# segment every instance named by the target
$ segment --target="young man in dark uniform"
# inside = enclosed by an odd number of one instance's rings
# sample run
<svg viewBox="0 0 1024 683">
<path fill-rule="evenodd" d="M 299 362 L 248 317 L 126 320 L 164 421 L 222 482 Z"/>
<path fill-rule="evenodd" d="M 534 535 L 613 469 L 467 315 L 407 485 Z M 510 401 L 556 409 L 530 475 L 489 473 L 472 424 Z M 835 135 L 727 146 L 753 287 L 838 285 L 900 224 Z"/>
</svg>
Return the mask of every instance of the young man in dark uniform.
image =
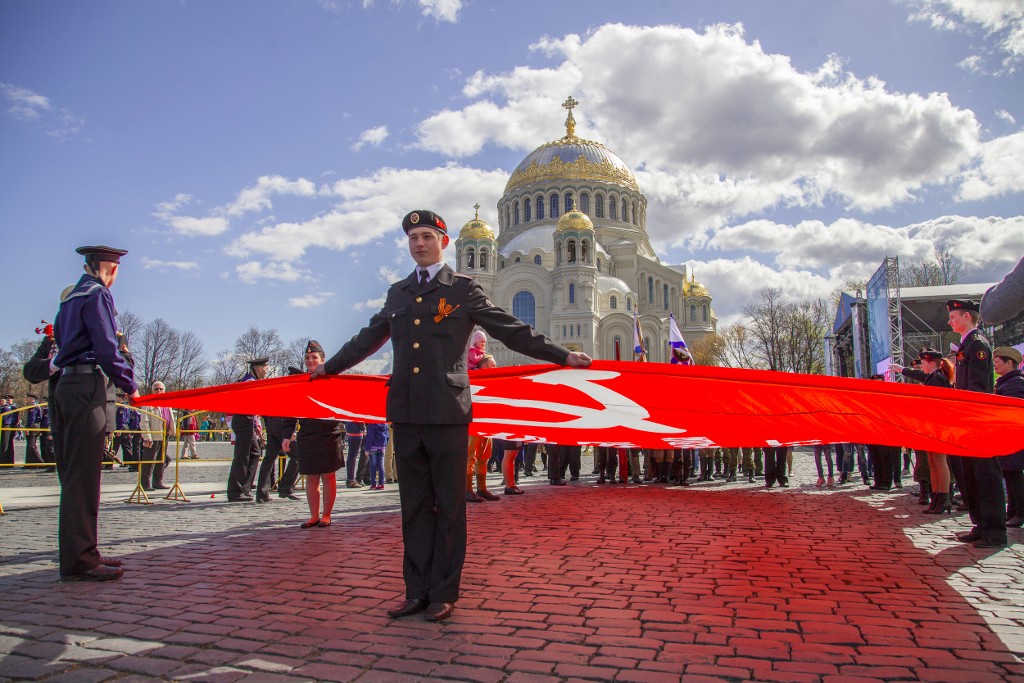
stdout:
<svg viewBox="0 0 1024 683">
<path fill-rule="evenodd" d="M 248 502 L 253 500 L 252 491 L 260 460 L 262 448 L 259 442 L 262 435 L 262 427 L 259 415 L 232 415 L 231 428 L 235 435 L 235 441 L 233 449 L 233 457 L 226 489 L 228 502 Z M 249 371 L 238 382 L 253 381 L 266 378 L 268 369 L 269 358 L 260 358 L 249 361 Z"/>
<path fill-rule="evenodd" d="M 471 396 L 467 364 L 467 344 L 476 324 L 511 349 L 538 359 L 574 367 L 590 365 L 590 357 L 558 346 L 488 300 L 477 281 L 456 273 L 443 262 L 443 250 L 449 243 L 446 222 L 432 211 L 420 210 L 409 213 L 403 220 L 411 254 L 418 267 L 409 277 L 391 286 L 382 310 L 339 351 L 311 374 L 314 379 L 346 370 L 377 351 L 390 338 L 395 358 L 387 399 L 387 420 L 393 424 L 405 550 L 403 568 L 407 599 L 388 613 L 393 619 L 426 610 L 428 620 L 439 621 L 451 615 L 457 597 L 466 549 L 465 482 L 468 446 L 468 426 L 471 421 Z"/>
<path fill-rule="evenodd" d="M 1007 543 L 1005 498 L 1001 468 L 996 457 L 962 457 L 961 462 L 963 473 L 962 482 L 971 520 L 974 526 L 971 531 L 957 534 L 958 540 L 980 547 L 1000 547 Z M 955 362 L 955 388 L 990 394 L 994 392 L 994 372 L 991 346 L 978 330 L 979 307 L 976 301 L 954 299 L 946 302 L 949 322 L 952 330 L 962 336 Z"/>
<path fill-rule="evenodd" d="M 104 581 L 119 578 L 123 573 L 120 560 L 103 558 L 97 548 L 97 523 L 100 493 L 100 476 L 106 436 L 115 427 L 114 410 L 115 385 L 133 399 L 139 396 L 132 369 L 119 352 L 116 340 L 116 311 L 109 289 L 117 278 L 120 259 L 127 251 L 103 246 L 87 246 L 75 250 L 85 257 L 85 273 L 71 292 L 63 298 L 54 325 L 55 340 L 59 350 L 50 365 L 61 374 L 54 393 L 53 418 L 56 436 L 56 458 L 61 487 L 59 522 L 60 573 L 62 580 Z"/>
</svg>

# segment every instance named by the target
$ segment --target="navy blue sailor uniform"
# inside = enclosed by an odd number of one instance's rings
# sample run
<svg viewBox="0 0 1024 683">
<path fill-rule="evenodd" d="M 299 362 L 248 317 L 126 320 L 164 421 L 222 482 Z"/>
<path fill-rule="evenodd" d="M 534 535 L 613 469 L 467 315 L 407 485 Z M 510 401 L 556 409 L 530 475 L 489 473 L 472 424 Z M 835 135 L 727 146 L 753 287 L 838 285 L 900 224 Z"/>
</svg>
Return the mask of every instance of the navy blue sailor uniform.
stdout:
<svg viewBox="0 0 1024 683">
<path fill-rule="evenodd" d="M 132 368 L 119 353 L 116 338 L 116 311 L 110 290 L 96 277 L 85 273 L 71 292 L 62 301 L 54 325 L 55 340 L 59 350 L 53 360 L 54 366 L 60 369 L 60 377 L 55 390 L 52 414 L 56 461 L 61 487 L 58 537 L 61 575 L 65 577 L 84 573 L 101 565 L 97 546 L 97 523 L 99 504 L 101 465 L 105 450 L 106 434 L 115 428 L 115 387 L 130 395 L 138 391 Z M 89 256 L 87 248 L 78 251 Z M 123 255 L 123 250 L 108 250 Z"/>
<path fill-rule="evenodd" d="M 465 478 L 468 448 L 468 426 L 473 417 L 466 353 L 468 341 L 476 325 L 513 350 L 538 359 L 564 365 L 570 353 L 490 302 L 478 282 L 443 265 L 433 278 L 422 287 L 416 273 L 391 286 L 382 309 L 323 366 L 328 374 L 339 374 L 379 350 L 390 338 L 394 353 L 393 373 L 388 382 L 386 417 L 394 426 L 394 443 L 400 487 L 404 552 L 403 569 L 407 599 L 449 603 L 457 601 L 466 545 Z"/>
</svg>

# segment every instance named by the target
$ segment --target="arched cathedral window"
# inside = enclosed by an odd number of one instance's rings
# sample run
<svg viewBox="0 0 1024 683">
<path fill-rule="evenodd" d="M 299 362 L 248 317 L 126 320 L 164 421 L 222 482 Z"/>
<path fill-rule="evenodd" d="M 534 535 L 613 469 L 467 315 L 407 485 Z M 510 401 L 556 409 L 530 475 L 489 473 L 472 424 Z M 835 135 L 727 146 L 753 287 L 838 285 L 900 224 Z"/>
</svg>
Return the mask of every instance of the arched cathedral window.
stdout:
<svg viewBox="0 0 1024 683">
<path fill-rule="evenodd" d="M 532 207 L 530 198 L 526 198 L 524 201 L 524 222 L 529 223 L 531 220 L 531 211 Z"/>
<path fill-rule="evenodd" d="M 584 192 L 580 196 L 580 210 L 585 214 L 589 215 L 590 211 L 590 199 L 589 194 Z"/>
<path fill-rule="evenodd" d="M 555 193 L 550 196 L 550 209 L 549 214 L 550 218 L 557 218 L 559 214 L 558 210 L 559 208 L 559 204 L 558 202 L 559 198 L 557 193 Z"/>
</svg>

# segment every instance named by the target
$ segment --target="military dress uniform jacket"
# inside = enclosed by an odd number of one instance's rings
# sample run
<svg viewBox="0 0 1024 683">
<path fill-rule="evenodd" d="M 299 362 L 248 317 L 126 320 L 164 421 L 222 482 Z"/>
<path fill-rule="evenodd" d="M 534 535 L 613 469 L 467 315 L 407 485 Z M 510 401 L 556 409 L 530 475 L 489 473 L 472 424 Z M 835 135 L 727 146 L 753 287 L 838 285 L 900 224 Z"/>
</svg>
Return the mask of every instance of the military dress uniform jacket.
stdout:
<svg viewBox="0 0 1024 683">
<path fill-rule="evenodd" d="M 942 371 L 938 369 L 930 373 L 926 373 L 921 370 L 910 368 L 903 368 L 901 374 L 904 376 L 919 382 L 926 386 L 933 386 L 945 388 L 949 388 L 952 386 Z"/>
<path fill-rule="evenodd" d="M 956 357 L 955 388 L 991 394 L 994 389 L 994 371 L 991 347 L 988 340 L 976 328 L 967 334 L 961 345 Z"/>
<path fill-rule="evenodd" d="M 324 365 L 328 374 L 339 374 L 374 353 L 390 338 L 394 352 L 393 374 L 389 380 L 386 414 L 389 422 L 417 424 L 467 424 L 472 421 L 471 396 L 465 349 L 474 327 L 478 325 L 512 350 L 544 361 L 565 364 L 569 350 L 555 344 L 529 326 L 490 302 L 477 282 L 445 265 L 421 291 L 415 272 L 390 288 L 383 308 Z"/>
</svg>

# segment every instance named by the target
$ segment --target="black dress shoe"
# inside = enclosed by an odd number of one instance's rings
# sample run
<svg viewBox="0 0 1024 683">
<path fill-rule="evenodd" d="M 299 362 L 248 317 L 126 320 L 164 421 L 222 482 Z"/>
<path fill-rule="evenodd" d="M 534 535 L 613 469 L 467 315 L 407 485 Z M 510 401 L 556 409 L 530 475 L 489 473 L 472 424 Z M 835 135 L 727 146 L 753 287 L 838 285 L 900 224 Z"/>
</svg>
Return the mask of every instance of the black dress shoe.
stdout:
<svg viewBox="0 0 1024 683">
<path fill-rule="evenodd" d="M 155 484 L 152 488 L 155 490 L 166 490 L 170 488 L 169 486 L 165 485 L 162 483 L 158 484 Z"/>
<path fill-rule="evenodd" d="M 249 502 L 253 501 L 253 496 L 244 495 L 243 496 L 233 497 L 228 497 L 228 502 Z"/>
<path fill-rule="evenodd" d="M 956 539 L 961 542 L 968 543 L 973 543 L 976 541 L 981 540 L 981 537 L 972 530 L 967 532 L 961 532 L 956 534 Z"/>
<path fill-rule="evenodd" d="M 412 615 L 424 610 L 428 604 L 426 600 L 418 599 L 407 599 L 400 604 L 397 608 L 388 611 L 387 613 L 390 618 L 395 619 Z"/>
<path fill-rule="evenodd" d="M 60 576 L 62 581 L 93 581 L 93 582 L 114 580 L 120 578 L 124 573 L 123 569 L 101 565 L 80 573 Z"/>
<path fill-rule="evenodd" d="M 567 484 L 568 483 L 564 480 L 560 479 L 556 480 L 553 480 L 549 481 L 550 485 L 559 486 L 566 486 Z"/>
<path fill-rule="evenodd" d="M 486 501 L 495 501 L 500 500 L 500 497 L 494 494 L 487 490 L 478 490 L 477 495 L 482 499 Z"/>
<path fill-rule="evenodd" d="M 484 499 L 473 491 L 467 491 L 465 494 L 465 498 L 466 502 L 483 502 Z"/>
<path fill-rule="evenodd" d="M 294 494 L 288 494 L 280 495 L 280 493 L 278 497 L 297 501 L 301 499 L 296 495 Z"/>
<path fill-rule="evenodd" d="M 454 607 L 453 603 L 431 602 L 426 609 L 426 620 L 437 622 L 448 618 L 452 614 Z"/>
<path fill-rule="evenodd" d="M 1005 539 L 981 538 L 974 541 L 973 546 L 978 548 L 997 547 L 1005 546 L 1008 543 Z"/>
<path fill-rule="evenodd" d="M 257 496 L 256 498 L 256 502 L 259 503 L 267 503 L 271 501 L 269 495 L 267 496 Z"/>
<path fill-rule="evenodd" d="M 110 558 L 101 556 L 99 559 L 101 565 L 109 567 L 121 567 L 123 563 L 120 559 L 114 558 Z"/>
</svg>

